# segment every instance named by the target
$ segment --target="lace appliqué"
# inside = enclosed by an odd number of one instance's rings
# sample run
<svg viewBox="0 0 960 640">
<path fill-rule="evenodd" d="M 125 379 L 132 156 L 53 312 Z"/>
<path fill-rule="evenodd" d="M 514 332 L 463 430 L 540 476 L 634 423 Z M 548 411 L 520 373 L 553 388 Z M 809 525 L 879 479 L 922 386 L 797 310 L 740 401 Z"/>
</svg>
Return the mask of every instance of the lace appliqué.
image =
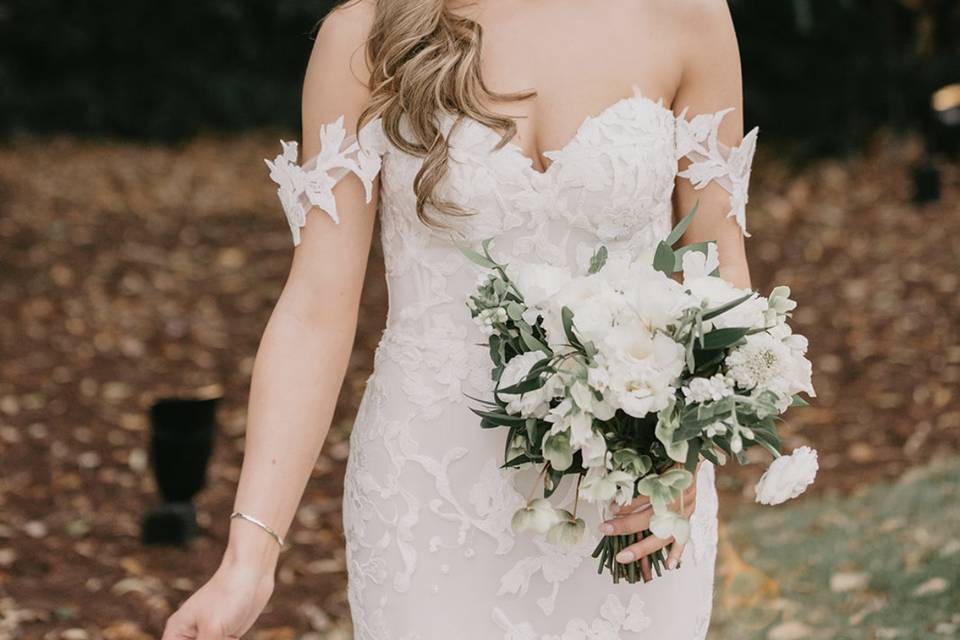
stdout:
<svg viewBox="0 0 960 640">
<path fill-rule="evenodd" d="M 676 174 L 691 181 L 695 189 L 702 189 L 714 180 L 730 194 L 730 210 L 727 215 L 735 218 L 745 236 L 749 237 L 746 227 L 746 207 L 751 169 L 759 128 L 755 127 L 746 135 L 738 146 L 732 148 L 718 141 L 718 131 L 722 120 L 733 108 L 724 109 L 715 113 L 697 115 L 689 121 L 686 117 L 686 107 L 677 118 L 676 139 L 677 160 L 687 157 L 692 161 L 688 168 Z"/>
<path fill-rule="evenodd" d="M 599 615 L 589 622 L 581 618 L 576 618 L 569 620 L 562 635 L 539 634 L 530 623 L 513 623 L 499 607 L 493 609 L 493 618 L 495 622 L 504 632 L 504 640 L 623 640 L 623 633 L 639 633 L 650 628 L 652 620 L 646 615 L 644 602 L 637 594 L 633 594 L 625 605 L 616 595 L 609 594 L 601 606 Z"/>
<path fill-rule="evenodd" d="M 278 185 L 278 194 L 292 233 L 294 246 L 299 245 L 301 237 L 300 230 L 306 223 L 306 215 L 312 207 L 319 207 L 338 225 L 340 220 L 333 191 L 334 185 L 351 172 L 360 179 L 363 185 L 367 202 L 371 202 L 373 182 L 381 168 L 381 157 L 386 149 L 386 141 L 378 118 L 369 122 L 360 130 L 359 137 L 347 133 L 342 115 L 336 121 L 320 126 L 320 152 L 301 166 L 297 164 L 299 145 L 295 142 L 281 141 L 283 151 L 272 161 L 264 159 L 270 170 L 270 178 Z"/>
</svg>

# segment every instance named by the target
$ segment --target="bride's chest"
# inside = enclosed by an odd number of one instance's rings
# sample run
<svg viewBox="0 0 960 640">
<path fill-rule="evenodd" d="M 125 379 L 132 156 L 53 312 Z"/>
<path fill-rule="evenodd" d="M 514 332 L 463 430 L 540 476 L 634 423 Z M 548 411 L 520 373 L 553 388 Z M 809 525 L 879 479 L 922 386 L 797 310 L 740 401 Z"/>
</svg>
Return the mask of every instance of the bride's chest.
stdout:
<svg viewBox="0 0 960 640">
<path fill-rule="evenodd" d="M 664 228 L 670 229 L 671 199 L 677 171 L 675 116 L 660 103 L 635 95 L 614 104 L 595 117 L 587 118 L 564 147 L 543 153 L 550 162 L 545 171 L 539 171 L 518 145 L 511 143 L 496 149 L 500 134 L 475 121 L 466 119 L 450 133 L 448 171 L 437 187 L 436 195 L 469 211 L 471 215 L 451 221 L 453 226 L 469 239 L 492 237 L 520 228 L 533 229 L 545 225 L 566 226 L 605 242 L 648 237 L 653 245 Z M 381 212 L 383 223 L 397 231 L 424 234 L 437 233 L 416 220 L 416 197 L 413 184 L 424 160 L 391 147 L 384 156 L 381 178 Z M 449 238 L 449 229 L 441 234 Z"/>
</svg>

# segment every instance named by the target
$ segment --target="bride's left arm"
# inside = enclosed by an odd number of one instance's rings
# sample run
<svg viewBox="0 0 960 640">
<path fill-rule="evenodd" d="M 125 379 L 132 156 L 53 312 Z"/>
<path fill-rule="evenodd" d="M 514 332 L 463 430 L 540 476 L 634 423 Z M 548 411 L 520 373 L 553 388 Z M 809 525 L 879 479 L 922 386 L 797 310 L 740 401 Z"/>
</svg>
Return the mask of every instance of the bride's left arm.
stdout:
<svg viewBox="0 0 960 640">
<path fill-rule="evenodd" d="M 727 3 L 710 0 L 692 3 L 699 6 L 694 18 L 699 23 L 684 31 L 686 40 L 681 49 L 686 57 L 682 78 L 673 102 L 674 113 L 677 117 L 678 174 L 674 194 L 674 209 L 678 220 L 698 204 L 698 208 L 692 224 L 682 238 L 682 244 L 716 240 L 719 254 L 721 276 L 741 288 L 751 288 L 751 281 L 745 251 L 746 220 L 745 211 L 750 168 L 757 131 L 744 135 L 742 81 L 739 47 Z"/>
</svg>

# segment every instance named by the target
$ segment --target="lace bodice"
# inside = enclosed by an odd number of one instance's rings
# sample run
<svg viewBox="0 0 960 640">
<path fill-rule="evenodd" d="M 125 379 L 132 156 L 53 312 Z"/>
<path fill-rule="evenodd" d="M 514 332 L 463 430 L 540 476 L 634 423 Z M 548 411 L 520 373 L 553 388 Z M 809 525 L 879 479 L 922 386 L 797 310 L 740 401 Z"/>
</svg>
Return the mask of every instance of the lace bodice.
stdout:
<svg viewBox="0 0 960 640">
<path fill-rule="evenodd" d="M 590 535 L 582 548 L 565 554 L 541 539 L 514 539 L 509 519 L 534 482 L 529 470 L 502 470 L 502 441 L 480 428 L 468 397 L 488 397 L 492 392 L 487 355 L 465 304 L 479 272 L 458 250 L 454 241 L 474 243 L 491 238 L 490 252 L 502 263 L 516 258 L 584 269 L 598 244 L 639 255 L 667 236 L 673 223 L 672 196 L 677 175 L 701 189 L 714 181 L 730 193 L 730 212 L 744 231 L 749 177 L 757 129 L 732 150 L 718 142 L 717 131 L 728 110 L 689 118 L 635 92 L 584 121 L 567 145 L 544 154 L 552 163 L 542 173 L 513 142 L 496 149 L 500 134 L 467 118 L 454 130 L 452 117 L 440 123 L 451 147 L 449 168 L 439 195 L 474 213 L 451 221 L 452 229 L 430 228 L 417 218 L 413 181 L 423 161 L 389 144 L 378 119 L 368 122 L 355 137 L 346 134 L 342 118 L 321 128 L 320 154 L 300 167 L 295 143 L 284 143 L 283 153 L 268 163 L 296 244 L 313 207 L 340 222 L 332 187 L 348 173 L 359 177 L 370 200 L 375 179 L 380 176 L 379 215 L 389 294 L 388 321 L 353 431 L 344 494 L 350 597 L 356 636 L 361 640 L 427 640 L 451 636 L 480 640 L 613 640 L 655 630 L 662 638 L 703 638 L 709 618 L 716 537 L 716 499 L 711 466 L 704 463 L 691 543 L 676 574 L 624 592 L 597 575 L 589 553 L 598 538 Z M 573 487 L 556 492 L 572 504 Z M 587 523 L 594 531 L 601 514 L 596 512 Z M 680 173 L 679 161 L 689 157 L 690 165 Z M 686 609 L 672 615 L 681 600 Z"/>
</svg>

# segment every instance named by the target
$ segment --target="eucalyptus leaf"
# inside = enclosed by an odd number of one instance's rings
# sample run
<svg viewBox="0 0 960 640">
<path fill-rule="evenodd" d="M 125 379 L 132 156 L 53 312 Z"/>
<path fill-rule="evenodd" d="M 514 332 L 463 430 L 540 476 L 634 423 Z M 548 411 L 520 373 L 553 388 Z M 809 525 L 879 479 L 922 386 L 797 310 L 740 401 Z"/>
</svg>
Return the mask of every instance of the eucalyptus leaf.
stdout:
<svg viewBox="0 0 960 640">
<path fill-rule="evenodd" d="M 654 256 L 653 265 L 654 269 L 662 272 L 667 275 L 672 275 L 676 270 L 677 259 L 673 250 L 667 242 L 661 241 L 658 245 Z"/>
<path fill-rule="evenodd" d="M 601 245 L 592 257 L 589 264 L 588 274 L 594 274 L 600 271 L 606 263 L 608 256 L 607 246 Z"/>
<path fill-rule="evenodd" d="M 751 291 L 751 292 L 736 299 L 714 308 L 705 310 L 702 317 L 703 320 L 709 320 L 726 312 L 754 297 L 755 293 Z"/>
<path fill-rule="evenodd" d="M 482 267 L 489 269 L 495 268 L 497 265 L 494 261 L 483 255 L 466 245 L 459 242 L 454 243 L 464 256 L 472 262 Z"/>
<path fill-rule="evenodd" d="M 702 341 L 703 349 L 707 350 L 726 349 L 733 346 L 741 341 L 750 329 L 741 327 L 729 327 L 714 330 L 704 334 Z"/>
<path fill-rule="evenodd" d="M 699 198 L 690 211 L 674 228 L 667 237 L 664 242 L 671 247 L 679 241 L 692 222 L 699 207 Z"/>
</svg>

